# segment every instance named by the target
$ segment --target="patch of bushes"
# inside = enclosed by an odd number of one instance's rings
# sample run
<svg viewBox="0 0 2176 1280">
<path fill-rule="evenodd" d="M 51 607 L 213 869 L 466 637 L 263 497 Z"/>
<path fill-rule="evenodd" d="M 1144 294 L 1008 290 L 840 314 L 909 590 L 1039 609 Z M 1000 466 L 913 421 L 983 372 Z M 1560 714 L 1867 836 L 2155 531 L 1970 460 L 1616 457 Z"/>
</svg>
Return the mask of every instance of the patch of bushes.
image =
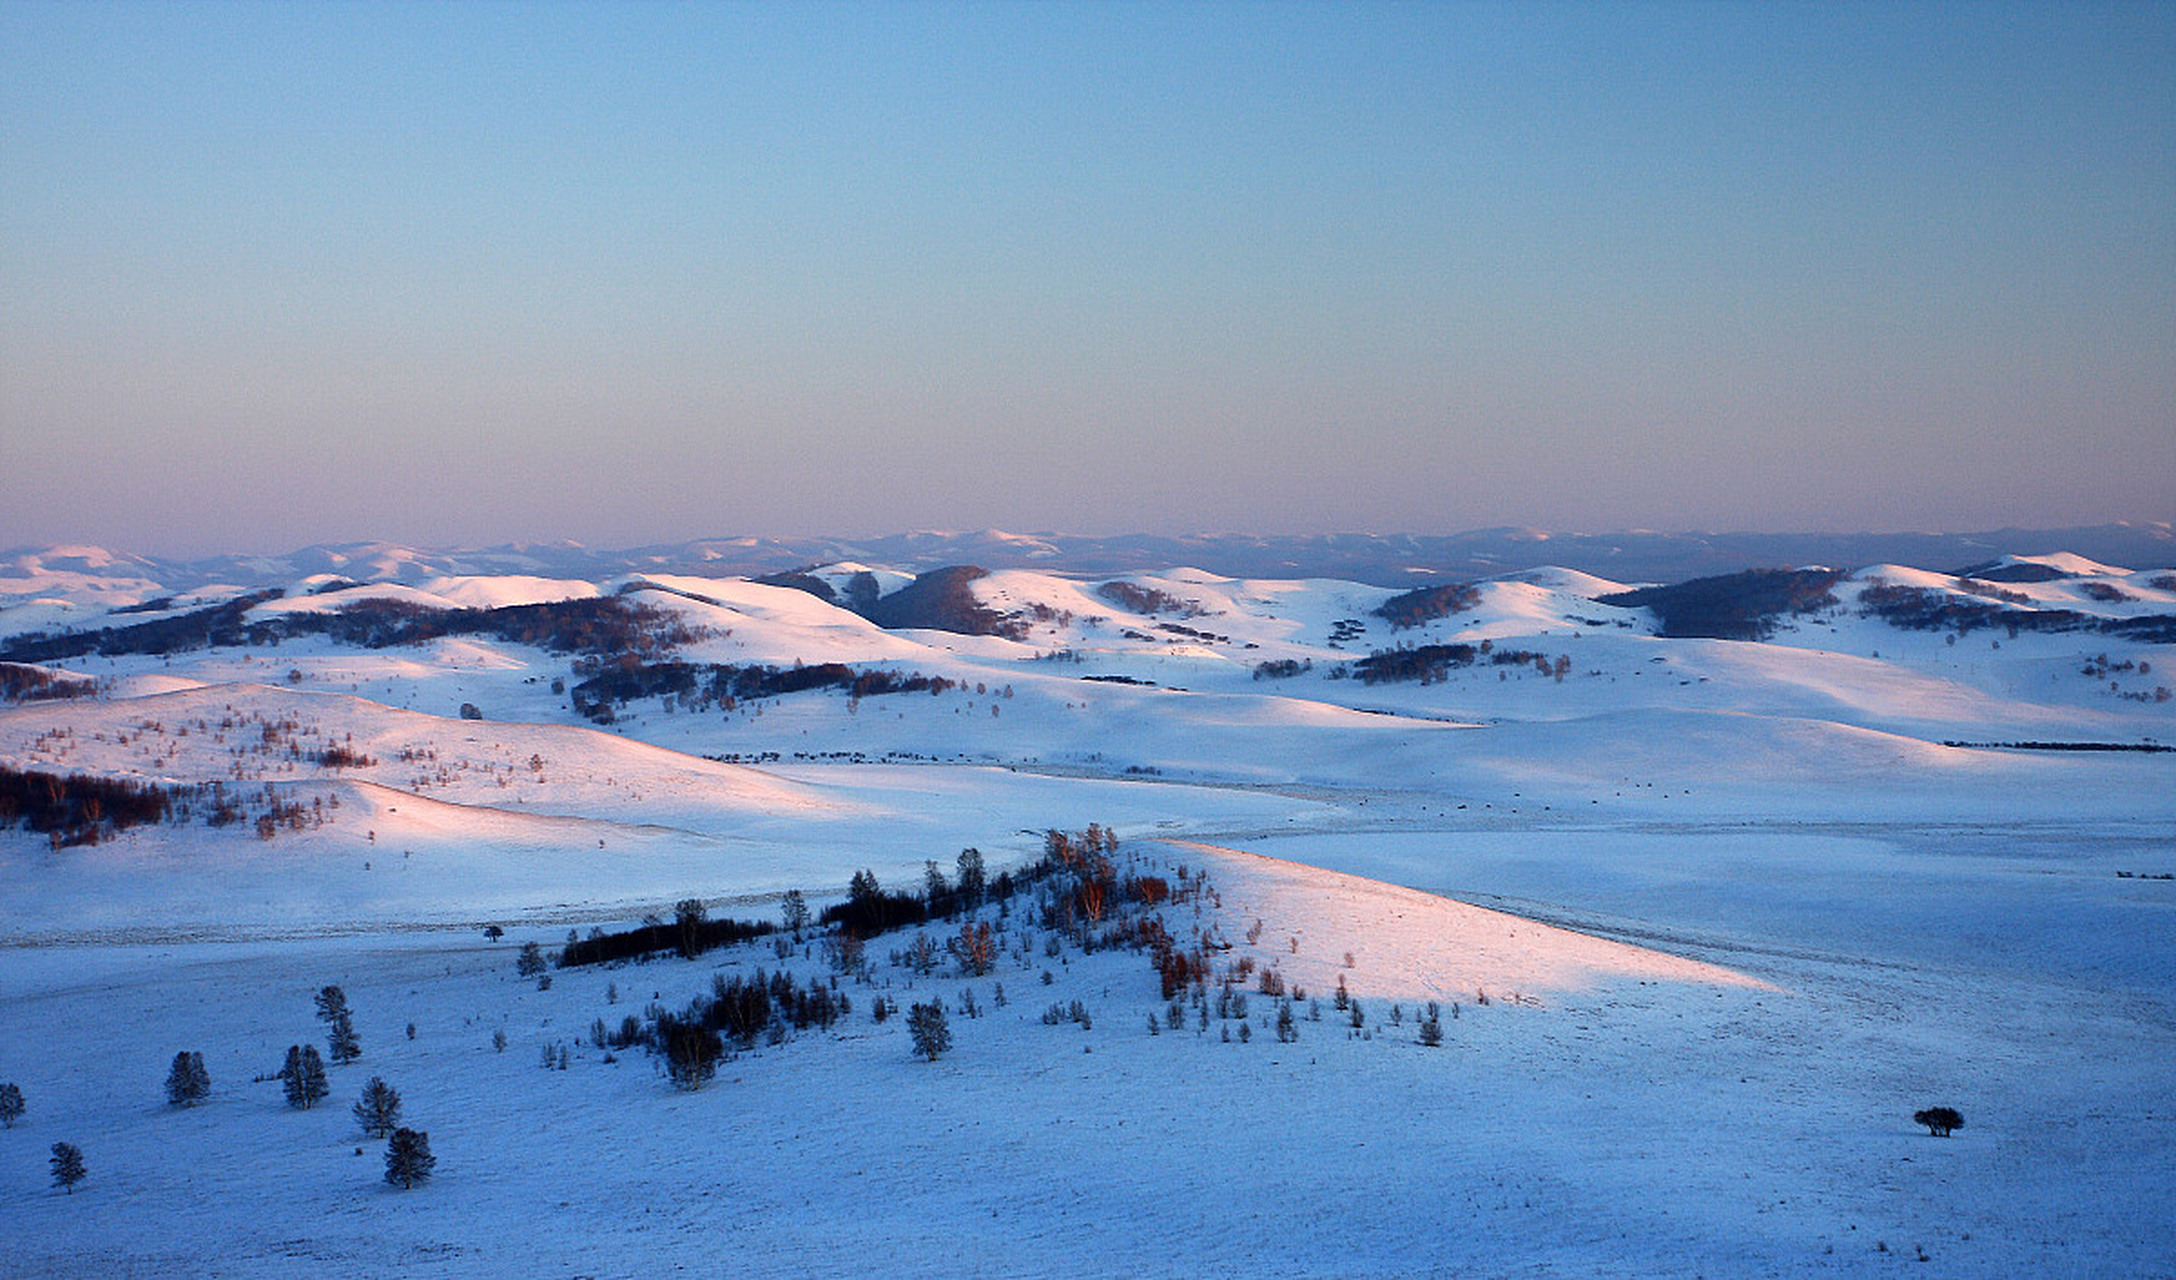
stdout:
<svg viewBox="0 0 2176 1280">
<path fill-rule="evenodd" d="M 1485 657 L 1490 665 L 1503 666 L 1533 665 L 1541 675 L 1557 676 L 1559 664 L 1568 672 L 1568 661 L 1553 662 L 1546 654 L 1520 649 L 1497 649 L 1485 642 L 1478 646 L 1469 644 L 1427 645 L 1378 651 L 1353 663 L 1354 674 L 1366 684 L 1413 681 L 1428 685 L 1442 680 L 1453 670 L 1470 667 Z"/>
<path fill-rule="evenodd" d="M 730 709 L 739 702 L 823 689 L 840 689 L 855 699 L 892 694 L 926 692 L 939 695 L 959 686 L 950 678 L 880 669 L 859 670 L 838 662 L 782 668 L 768 665 L 696 664 L 622 659 L 609 665 L 588 661 L 577 668 L 593 673 L 572 688 L 572 705 L 578 713 L 606 724 L 614 718 L 613 707 L 649 697 L 676 697 L 697 711 L 716 705 Z"/>
<path fill-rule="evenodd" d="M 866 570 L 861 570 L 848 577 L 842 593 L 820 578 L 803 571 L 788 571 L 770 574 L 751 579 L 759 583 L 804 591 L 826 602 L 866 616 L 880 598 L 881 588 L 874 574 Z"/>
<path fill-rule="evenodd" d="M 190 793 L 190 789 L 88 775 L 22 771 L 0 765 L 0 829 L 21 825 L 33 831 L 54 834 L 58 846 L 98 843 L 101 836 L 121 829 L 163 822 Z"/>
<path fill-rule="evenodd" d="M 2160 614 L 2114 619 L 2103 619 L 2097 629 L 2102 633 L 2152 644 L 2176 644 L 2176 615 Z"/>
<path fill-rule="evenodd" d="M 742 1048 L 750 1047 L 773 1025 L 800 1030 L 831 1027 L 845 1012 L 842 999 L 820 980 L 811 979 L 805 987 L 796 983 L 792 975 L 784 971 L 768 975 L 759 968 L 750 978 L 720 973 L 713 976 L 711 996 L 697 999 L 680 1018 L 726 1036 Z"/>
<path fill-rule="evenodd" d="M 888 629 L 917 628 L 972 635 L 993 635 L 1016 640 L 1025 638 L 1029 625 L 1023 620 L 1007 617 L 987 607 L 973 595 L 970 583 L 987 575 L 987 570 L 974 566 L 953 566 L 922 573 L 909 585 L 872 603 L 865 614 L 879 626 Z"/>
<path fill-rule="evenodd" d="M 2134 743 L 2071 741 L 1987 741 L 1945 740 L 1942 745 L 1955 748 L 1978 749 L 2002 749 L 2036 751 L 2168 753 L 2176 752 L 2176 746 L 2151 743 Z"/>
<path fill-rule="evenodd" d="M 19 702 L 81 698 L 92 695 L 96 688 L 96 681 L 87 677 L 79 677 L 37 666 L 0 662 L 0 702 Z"/>
<path fill-rule="evenodd" d="M 646 959 L 661 952 L 691 955 L 775 933 L 776 927 L 768 922 L 749 922 L 725 918 L 713 919 L 705 918 L 692 922 L 678 920 L 568 941 L 559 955 L 559 966 L 570 967 L 634 959 Z"/>
<path fill-rule="evenodd" d="M 783 587 L 805 592 L 827 603 L 835 605 L 839 603 L 837 594 L 827 582 L 810 574 L 786 570 L 750 579 L 758 584 Z"/>
<path fill-rule="evenodd" d="M 882 889 L 872 872 L 865 870 L 856 873 L 850 882 L 848 900 L 823 909 L 818 918 L 821 926 L 838 928 L 861 938 L 868 938 L 891 930 L 925 923 L 930 917 L 930 906 L 922 896 L 907 892 L 888 892 Z"/>
<path fill-rule="evenodd" d="M 1163 622 L 1156 624 L 1158 630 L 1171 634 L 1208 643 L 1229 644 L 1232 639 L 1228 636 L 1209 632 L 1175 623 Z"/>
<path fill-rule="evenodd" d="M 1975 578 L 1983 581 L 2019 584 L 2038 584 L 2065 579 L 2074 576 L 2066 571 L 2044 564 L 2029 562 L 2021 562 L 2003 565 L 1993 561 L 1960 571 L 1956 576 L 1962 578 Z"/>
<path fill-rule="evenodd" d="M 1460 643 L 1447 645 L 1430 645 L 1375 652 L 1353 664 L 1360 679 L 1367 684 L 1412 681 L 1428 684 L 1440 680 L 1452 670 L 1472 666 L 1479 655 L 1475 645 Z"/>
<path fill-rule="evenodd" d="M 342 642 L 372 648 L 417 644 L 452 635 L 485 635 L 510 643 L 528 644 L 555 652 L 650 657 L 692 641 L 696 636 L 677 616 L 620 595 L 488 608 L 434 609 L 402 601 L 382 599 L 360 601 L 329 613 L 293 614 L 279 621 L 285 635 L 322 634 Z"/>
<path fill-rule="evenodd" d="M 276 588 L 243 595 L 205 609 L 130 625 L 59 635 L 31 635 L 14 638 L 0 656 L 16 662 L 43 663 L 94 654 L 113 656 L 133 654 L 161 654 L 203 647 L 234 646 L 252 643 L 252 630 L 242 622 L 249 609 L 285 594 Z"/>
<path fill-rule="evenodd" d="M 627 1017 L 617 1032 L 609 1031 L 599 1019 L 591 1025 L 592 1041 L 621 1049 L 640 1039 L 653 1052 L 663 1056 L 668 1077 L 678 1089 L 698 1090 L 715 1075 L 717 1064 L 726 1057 L 728 1040 L 738 1051 L 752 1048 L 759 1038 L 781 1043 L 791 1029 L 828 1028 L 850 1011 L 850 1001 L 816 978 L 800 986 L 790 973 L 767 974 L 759 969 L 750 977 L 714 974 L 710 995 L 697 997 L 677 1013 L 652 1005 L 649 1027 L 638 1029 L 635 1018 Z"/>
<path fill-rule="evenodd" d="M 1097 587 L 1097 596 L 1135 614 L 1149 615 L 1164 613 L 1192 616 L 1199 613 L 1199 609 L 1164 591 L 1121 580 L 1114 580 Z"/>
<path fill-rule="evenodd" d="M 1892 585 L 1878 582 L 1867 587 L 1861 594 L 1862 611 L 1903 630 L 1945 630 L 1965 634 L 1983 627 L 2003 626 L 2014 635 L 2020 629 L 2047 630 L 2048 617 L 2031 611 L 1961 600 L 1949 593 L 1929 588 Z M 2083 615 L 2069 614 L 2069 618 L 2082 623 Z"/>
<path fill-rule="evenodd" d="M 2031 597 L 2025 593 L 2009 590 L 1984 580 L 1960 576 L 1956 581 L 1960 589 L 1972 594 L 2013 604 L 2031 605 Z"/>
<path fill-rule="evenodd" d="M 334 744 L 310 755 L 311 760 L 322 767 L 331 768 L 367 767 L 377 764 L 376 758 L 357 752 L 342 744 Z"/>
<path fill-rule="evenodd" d="M 2072 610 L 2019 608 L 1960 599 L 1949 593 L 1928 588 L 1890 585 L 1878 582 L 1867 587 L 1861 595 L 1861 607 L 1866 615 L 1878 617 L 1903 630 L 1952 631 L 1963 635 L 1975 630 L 2001 628 L 2013 637 L 2022 632 L 2057 633 L 2088 631 L 2151 643 L 2176 643 L 2176 615 L 2159 614 L 2120 618 L 2098 618 Z"/>
<path fill-rule="evenodd" d="M 718 1032 L 689 1019 L 661 1013 L 651 1034 L 652 1046 L 665 1057 L 668 1075 L 675 1087 L 690 1092 L 700 1089 L 715 1076 L 717 1064 L 724 1055 L 724 1046 Z"/>
<path fill-rule="evenodd" d="M 1428 622 L 1472 609 L 1480 602 L 1480 592 L 1471 584 L 1455 583 L 1421 588 L 1392 597 L 1374 610 L 1375 615 L 1388 620 L 1394 631 L 1420 626 Z"/>
<path fill-rule="evenodd" d="M 1663 637 L 1762 640 L 1772 635 L 1776 618 L 1788 614 L 1803 614 L 1838 605 L 1832 589 L 1845 576 L 1842 571 L 1829 569 L 1753 570 L 1603 596 L 1596 602 L 1627 608 L 1648 608 L 1658 617 Z"/>
<path fill-rule="evenodd" d="M 315 634 L 368 649 L 417 644 L 454 635 L 482 635 L 565 653 L 653 656 L 692 641 L 696 635 L 674 615 L 622 597 L 601 597 L 499 607 L 438 609 L 392 599 L 368 599 L 325 612 L 301 612 L 245 623 L 244 616 L 255 606 L 283 597 L 280 589 L 268 589 L 175 617 L 61 636 L 26 636 L 11 642 L 4 656 L 15 661 L 44 662 L 85 655 L 162 654 L 190 648 L 277 644 L 280 640 Z"/>
</svg>

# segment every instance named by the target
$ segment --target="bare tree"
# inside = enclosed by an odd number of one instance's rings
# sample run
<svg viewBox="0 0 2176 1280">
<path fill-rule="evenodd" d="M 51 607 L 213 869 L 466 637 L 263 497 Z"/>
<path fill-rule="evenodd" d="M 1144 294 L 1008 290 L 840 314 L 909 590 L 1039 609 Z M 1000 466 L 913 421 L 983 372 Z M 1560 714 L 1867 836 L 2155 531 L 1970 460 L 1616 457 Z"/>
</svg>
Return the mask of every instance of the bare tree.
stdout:
<svg viewBox="0 0 2176 1280">
<path fill-rule="evenodd" d="M 974 977 L 986 975 L 993 965 L 995 953 L 994 936 L 988 921 L 963 923 L 958 936 L 951 944 L 965 974 Z"/>
</svg>

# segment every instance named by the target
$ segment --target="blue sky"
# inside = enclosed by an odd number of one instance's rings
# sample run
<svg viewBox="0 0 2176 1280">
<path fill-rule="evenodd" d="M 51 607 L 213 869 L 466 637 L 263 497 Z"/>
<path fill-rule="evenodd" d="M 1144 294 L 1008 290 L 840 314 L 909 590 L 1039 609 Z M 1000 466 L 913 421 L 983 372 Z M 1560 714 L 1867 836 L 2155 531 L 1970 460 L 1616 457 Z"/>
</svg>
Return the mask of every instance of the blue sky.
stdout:
<svg viewBox="0 0 2176 1280">
<path fill-rule="evenodd" d="M 107 5 L 0 2 L 0 544 L 85 540 L 149 551 L 269 550 L 358 537 L 455 544 L 569 537 L 606 546 L 735 533 L 855 535 L 913 528 L 1441 532 L 1510 522 L 1557 528 L 1962 529 L 2176 516 L 2176 5 Z"/>
</svg>

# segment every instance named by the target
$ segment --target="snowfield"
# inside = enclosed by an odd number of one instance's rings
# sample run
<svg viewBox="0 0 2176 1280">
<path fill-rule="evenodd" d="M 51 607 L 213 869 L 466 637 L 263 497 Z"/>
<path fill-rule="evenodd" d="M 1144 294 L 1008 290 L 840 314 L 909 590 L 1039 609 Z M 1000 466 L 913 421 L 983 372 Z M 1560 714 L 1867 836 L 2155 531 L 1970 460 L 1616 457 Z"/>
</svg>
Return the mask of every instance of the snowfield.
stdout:
<svg viewBox="0 0 2176 1280">
<path fill-rule="evenodd" d="M 1885 564 L 1839 577 L 1826 603 L 1769 618 L 1766 641 L 1673 636 L 1657 613 L 1601 601 L 1632 586 L 1562 569 L 1508 573 L 1407 627 L 1378 612 L 1400 593 L 1352 582 L 1006 568 L 967 585 L 1005 635 L 879 626 L 844 606 L 859 582 L 893 594 L 913 573 L 850 562 L 810 570 L 819 592 L 719 577 L 429 571 L 417 553 L 371 545 L 306 577 L 169 591 L 155 563 L 83 547 L 20 555 L 0 568 L 0 675 L 0 767 L 181 788 L 190 813 L 76 842 L 10 824 L 0 842 L 0 1082 L 20 1085 L 26 1111 L 0 1135 L 6 1276 L 1060 1275 L 1473 1276 L 2176 1276 L 2176 751 L 2176 653 L 2153 621 L 2176 612 L 2172 573 L 2060 555 L 1993 559 L 1971 577 Z M 995 874 L 1042 867 L 1048 833 L 1113 830 L 1108 903 L 1082 860 L 1007 901 L 865 938 L 856 964 L 831 930 L 523 976 L 516 959 L 703 901 L 710 916 L 779 923 L 788 889 L 832 906 L 858 870 L 915 894 L 972 846 Z M 365 600 L 425 610 L 596 607 L 616 600 L 655 608 L 691 631 L 659 664 L 478 629 L 371 648 L 309 628 Z M 659 1054 L 613 1038 L 760 971 L 844 997 L 843 1016 L 732 1045 L 704 1088 L 676 1089 Z M 311 998 L 342 986 L 364 1047 L 315 1109 L 290 1110 L 274 1076 L 289 1045 L 327 1043 Z M 439 1161 L 427 1184 L 397 1191 L 349 1109 L 370 1076 L 392 1083 Z M 272 585 L 222 640 L 138 653 L 110 637 L 60 657 L 70 637 L 187 616 Z M 195 1107 L 168 1107 L 161 1083 L 179 1051 L 202 1053 L 213 1087 Z M 925 1001 L 946 1009 L 951 1048 L 917 1057 L 907 1012 Z M 1958 621 L 1915 631 L 1877 610 L 1901 588 Z M 1370 654 L 1438 655 L 1425 680 L 1370 680 Z M 979 922 L 993 928 L 991 970 L 973 975 L 947 945 Z M 1209 974 L 1167 996 L 1156 933 Z M 89 1177 L 66 1193 L 47 1177 L 54 1142 L 80 1147 Z M 1944 1104 L 1965 1116 L 1954 1137 L 1933 1139 L 1911 1113 Z M 631 697 L 600 692 L 611 675 L 650 679 Z M 80 676 L 91 697 L 28 692 Z"/>
</svg>

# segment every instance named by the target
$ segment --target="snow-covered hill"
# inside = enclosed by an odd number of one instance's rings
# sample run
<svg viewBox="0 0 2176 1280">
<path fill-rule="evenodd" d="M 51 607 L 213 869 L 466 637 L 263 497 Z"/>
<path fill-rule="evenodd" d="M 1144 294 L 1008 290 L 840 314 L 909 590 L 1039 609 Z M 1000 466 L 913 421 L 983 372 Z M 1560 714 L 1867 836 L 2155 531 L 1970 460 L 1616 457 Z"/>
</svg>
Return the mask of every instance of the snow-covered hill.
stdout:
<svg viewBox="0 0 2176 1280">
<path fill-rule="evenodd" d="M 1069 567 L 1064 540 L 984 535 L 992 571 L 946 573 L 901 623 L 881 606 L 935 566 L 834 545 L 766 582 L 690 570 L 734 551 L 584 566 L 564 547 L 444 556 L 373 545 L 191 571 L 80 547 L 14 555 L 0 577 L 0 762 L 12 791 L 0 820 L 0 1082 L 20 1082 L 30 1110 L 0 1137 L 0 1182 L 22 1207 L 16 1274 L 358 1274 L 594 1274 L 730 1264 L 772 1274 L 1865 1274 L 1930 1255 L 1929 1274 L 2152 1274 L 2176 1157 L 2159 1075 L 2176 1045 L 2176 751 L 2176 577 L 2047 548 L 1692 584 L 1626 600 L 1635 578 L 1550 566 L 1405 586 L 1160 566 Z M 1005 939 L 998 972 L 973 978 L 915 964 L 916 929 L 866 939 L 868 970 L 827 962 L 835 938 L 518 979 L 514 950 L 705 901 L 715 914 L 777 920 L 785 890 L 836 903 L 857 870 L 915 890 L 971 845 L 998 871 L 1035 865 L 1049 829 L 1112 828 L 1125 873 L 1202 887 L 1153 904 L 1157 921 L 1237 985 L 1172 1012 L 1141 933 L 1090 948 L 1033 896 L 985 916 Z M 839 984 L 853 1015 L 741 1053 L 706 1091 L 675 1092 L 640 1048 L 605 1049 L 590 1033 L 763 967 Z M 366 1061 L 337 1071 L 331 1112 L 289 1115 L 260 1076 L 313 1030 L 309 995 L 341 982 L 363 1018 Z M 373 1070 L 400 1086 L 443 1161 L 428 1189 L 390 1192 L 341 1101 Z M 945 1002 L 955 1048 L 920 1064 L 876 1000 Z M 180 1049 L 204 1052 L 216 1085 L 208 1105 L 165 1111 L 157 1080 Z M 92 1176 L 71 1195 L 41 1190 L 46 1149 L 81 1145 Z M 1913 1109 L 1956 1104 L 1968 1126 L 1944 1142 L 1912 1129 Z M 138 793 L 168 797 L 166 819 L 130 824 L 105 805 Z M 1427 1004 L 1442 1009 L 1444 1045 L 1418 1043 Z M 1329 1003 L 1341 979 L 1363 1001 L 1363 1023 Z M 175 1152 L 253 1152 L 214 1171 Z M 82 777 L 123 789 L 61 802 Z"/>
<path fill-rule="evenodd" d="M 1483 578 L 1557 565 L 1621 581 L 1676 581 L 1764 566 L 1904 562 L 1945 569 L 2074 555 L 2112 564 L 2176 568 L 2176 531 L 2164 521 L 2051 529 L 2007 529 L 1977 533 L 1761 534 L 1638 530 L 1596 533 L 1506 527 L 1439 535 L 1398 534 L 1122 536 L 930 530 L 863 539 L 729 537 L 625 549 L 593 548 L 570 542 L 511 544 L 485 548 L 418 548 L 385 543 L 320 544 L 282 555 L 225 555 L 183 559 L 134 555 L 93 547 L 26 547 L 0 551 L 0 601 L 17 591 L 21 581 L 60 571 L 151 580 L 173 593 L 215 583 L 291 580 L 313 575 L 417 584 L 442 576 L 522 576 L 592 580 L 647 573 L 756 577 L 841 564 L 914 572 L 960 563 L 1114 576 L 1190 564 L 1233 577 L 1347 579 L 1403 589 L 1433 581 Z"/>
</svg>

